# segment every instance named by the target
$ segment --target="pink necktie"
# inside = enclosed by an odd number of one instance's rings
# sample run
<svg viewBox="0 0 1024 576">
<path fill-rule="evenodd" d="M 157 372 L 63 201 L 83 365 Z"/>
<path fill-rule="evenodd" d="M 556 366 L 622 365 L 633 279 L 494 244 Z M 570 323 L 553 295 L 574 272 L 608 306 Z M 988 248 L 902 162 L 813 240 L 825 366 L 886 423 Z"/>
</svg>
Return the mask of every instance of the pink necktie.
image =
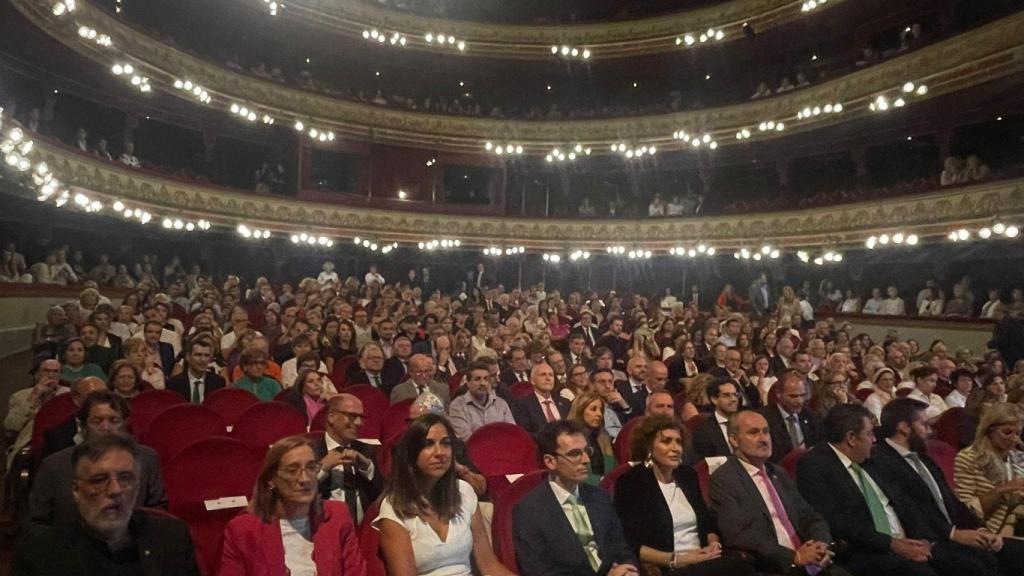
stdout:
<svg viewBox="0 0 1024 576">
<path fill-rule="evenodd" d="M 543 401 L 546 420 L 548 422 L 552 422 L 558 419 L 554 414 L 551 407 L 552 401 L 550 400 Z"/>
<path fill-rule="evenodd" d="M 764 467 L 761 467 L 758 472 L 762 477 L 765 483 L 778 518 L 780 522 L 786 531 L 795 549 L 801 547 L 801 541 L 797 533 L 792 525 L 787 513 L 773 484 Z"/>
</svg>

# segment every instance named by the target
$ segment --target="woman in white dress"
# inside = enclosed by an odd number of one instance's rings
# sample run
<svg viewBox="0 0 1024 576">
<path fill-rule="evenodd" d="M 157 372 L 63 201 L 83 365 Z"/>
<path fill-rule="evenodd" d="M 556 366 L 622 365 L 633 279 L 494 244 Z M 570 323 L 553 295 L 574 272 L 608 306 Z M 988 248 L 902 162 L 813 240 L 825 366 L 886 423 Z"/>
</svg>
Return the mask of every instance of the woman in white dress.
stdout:
<svg viewBox="0 0 1024 576">
<path fill-rule="evenodd" d="M 470 484 L 458 478 L 451 445 L 456 436 L 450 424 L 443 416 L 430 413 L 414 420 L 394 449 L 393 471 L 384 492 L 379 514 L 372 526 L 381 532 L 381 547 L 389 576 L 468 576 L 472 575 L 470 557 L 471 552 L 482 573 L 499 576 L 513 575 L 496 559 L 487 537 L 476 494 Z"/>
<path fill-rule="evenodd" d="M 881 413 L 883 408 L 894 398 L 894 388 L 896 380 L 895 372 L 890 368 L 884 367 L 877 370 L 871 377 L 875 389 L 873 393 L 867 397 L 864 403 L 864 407 L 870 411 L 876 420 L 880 422 Z"/>
</svg>

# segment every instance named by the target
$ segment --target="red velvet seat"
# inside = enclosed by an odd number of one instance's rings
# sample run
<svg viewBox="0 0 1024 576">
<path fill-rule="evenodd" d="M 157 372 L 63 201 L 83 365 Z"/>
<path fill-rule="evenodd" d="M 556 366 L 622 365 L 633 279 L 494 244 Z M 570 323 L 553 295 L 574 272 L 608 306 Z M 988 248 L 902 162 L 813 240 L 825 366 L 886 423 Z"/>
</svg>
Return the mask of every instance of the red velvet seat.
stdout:
<svg viewBox="0 0 1024 576">
<path fill-rule="evenodd" d="M 783 457 L 779 463 L 787 472 L 794 481 L 796 480 L 796 467 L 798 462 L 807 452 L 807 450 L 803 448 L 795 448 Z"/>
<path fill-rule="evenodd" d="M 614 496 L 615 485 L 619 477 L 633 467 L 633 464 L 627 461 L 619 465 L 614 469 L 603 477 L 600 482 L 600 487 L 610 494 Z"/>
<path fill-rule="evenodd" d="M 37 465 L 41 459 L 44 441 L 44 435 L 47 430 L 62 424 L 74 417 L 79 408 L 74 404 L 71 393 L 63 393 L 52 398 L 40 407 L 35 416 L 33 423 L 32 436 L 30 442 L 32 456 Z"/>
<path fill-rule="evenodd" d="M 466 447 L 469 458 L 487 479 L 489 496 L 493 499 L 510 486 L 506 476 L 512 474 L 525 474 L 540 468 L 536 444 L 530 434 L 515 424 L 500 422 L 486 425 L 475 431 L 466 442 Z"/>
<path fill-rule="evenodd" d="M 387 439 L 403 432 L 408 428 L 409 411 L 414 399 L 406 399 L 389 406 L 385 412 L 381 426 L 380 439 Z"/>
<path fill-rule="evenodd" d="M 537 470 L 520 477 L 494 499 L 494 511 L 492 521 L 492 539 L 495 554 L 505 567 L 518 573 L 512 534 L 512 512 L 517 502 L 543 482 L 547 477 L 547 470 Z"/>
<path fill-rule="evenodd" d="M 688 432 L 691 436 L 696 429 L 701 426 L 708 417 L 710 417 L 710 414 L 701 412 L 684 421 L 684 425 Z"/>
<path fill-rule="evenodd" d="M 240 441 L 258 454 L 264 453 L 271 444 L 285 437 L 304 434 L 307 430 L 306 418 L 291 405 L 279 402 L 263 402 L 251 406 L 240 416 L 232 430 L 231 437 Z"/>
<path fill-rule="evenodd" d="M 515 398 L 520 398 L 528 396 L 533 392 L 533 385 L 529 382 L 519 382 L 514 384 L 510 388 L 510 393 Z"/>
<path fill-rule="evenodd" d="M 966 416 L 964 408 L 959 407 L 954 407 L 948 409 L 939 416 L 933 427 L 933 438 L 941 441 L 951 446 L 955 449 L 960 448 L 960 427 Z"/>
<path fill-rule="evenodd" d="M 380 503 L 379 500 L 372 503 L 365 512 L 362 522 L 358 528 L 359 542 L 359 547 L 366 564 L 366 576 L 387 576 L 386 567 L 380 553 L 380 532 L 370 525 L 379 513 Z"/>
<path fill-rule="evenodd" d="M 327 421 L 329 410 L 325 407 L 318 412 L 309 425 L 309 432 L 322 432 L 326 429 Z"/>
<path fill-rule="evenodd" d="M 454 398 L 457 392 L 461 386 L 464 380 L 465 376 L 464 372 L 457 372 L 450 376 L 447 381 L 451 397 Z"/>
<path fill-rule="evenodd" d="M 221 552 L 224 528 L 233 517 L 243 511 L 245 507 L 236 507 L 217 510 L 206 510 L 205 501 L 229 497 L 244 497 L 246 502 L 251 498 L 262 461 L 240 441 L 224 437 L 202 440 L 183 449 L 164 466 L 164 476 L 169 504 L 169 512 L 179 517 L 188 524 L 196 549 L 197 559 L 203 574 L 210 575 L 216 574 Z"/>
<path fill-rule="evenodd" d="M 942 471 L 948 485 L 955 491 L 956 485 L 954 475 L 954 466 L 957 449 L 953 446 L 941 440 L 931 439 L 928 442 L 928 454 L 936 463 Z"/>
<path fill-rule="evenodd" d="M 212 393 L 204 399 L 202 404 L 220 415 L 226 426 L 233 427 L 242 413 L 252 405 L 259 403 L 259 399 L 252 392 L 238 388 L 223 388 Z"/>
<path fill-rule="evenodd" d="M 868 388 L 864 388 L 855 390 L 854 395 L 857 399 L 863 403 L 875 390 Z"/>
<path fill-rule="evenodd" d="M 389 398 L 381 391 L 368 384 L 357 384 L 346 387 L 344 391 L 359 398 L 363 404 L 363 421 L 359 428 L 358 433 L 358 438 L 368 438 L 381 439 L 381 431 L 386 413 L 390 406 Z"/>
<path fill-rule="evenodd" d="M 226 435 L 225 424 L 217 413 L 203 406 L 185 403 L 169 407 L 154 419 L 147 432 L 145 443 L 154 449 L 159 456 L 162 464 L 168 463 L 177 454 L 190 445 L 203 440 Z"/>
<path fill-rule="evenodd" d="M 401 438 L 404 432 L 399 433 L 391 436 L 383 441 L 380 448 L 376 454 L 377 465 L 382 475 L 386 478 L 390 476 L 392 471 L 393 450 L 394 446 Z"/>
<path fill-rule="evenodd" d="M 700 487 L 706 503 L 710 506 L 710 475 L 709 468 L 705 460 L 701 458 L 693 467 L 697 474 Z"/>
<path fill-rule="evenodd" d="M 154 419 L 171 406 L 187 403 L 186 399 L 175 391 L 151 389 L 142 392 L 132 399 L 131 404 L 132 413 L 131 420 L 131 428 L 133 433 L 141 442 L 146 443 L 148 430 Z"/>
<path fill-rule="evenodd" d="M 633 431 L 642 419 L 642 416 L 638 416 L 627 421 L 619 432 L 613 444 L 613 450 L 618 462 L 623 463 L 631 461 L 631 444 Z"/>
<path fill-rule="evenodd" d="M 335 361 L 332 371 L 329 377 L 339 391 L 347 386 L 348 372 L 354 363 L 358 361 L 357 355 L 347 355 Z"/>
</svg>

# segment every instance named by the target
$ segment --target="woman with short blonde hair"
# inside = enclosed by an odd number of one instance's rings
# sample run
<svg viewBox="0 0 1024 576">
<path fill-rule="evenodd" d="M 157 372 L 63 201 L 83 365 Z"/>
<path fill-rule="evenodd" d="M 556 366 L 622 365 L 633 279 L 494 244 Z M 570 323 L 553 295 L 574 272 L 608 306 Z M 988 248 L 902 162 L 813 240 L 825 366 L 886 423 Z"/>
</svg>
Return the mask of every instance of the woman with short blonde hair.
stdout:
<svg viewBox="0 0 1024 576">
<path fill-rule="evenodd" d="M 1024 525 L 1024 510 L 1020 509 L 1024 501 L 1024 453 L 1020 449 L 1022 422 L 1021 412 L 1017 406 L 1005 403 L 993 403 L 984 410 L 973 443 L 959 452 L 955 460 L 954 476 L 957 496 L 974 510 L 984 522 L 987 529 L 993 533 L 1013 535 L 1016 528 Z"/>
</svg>

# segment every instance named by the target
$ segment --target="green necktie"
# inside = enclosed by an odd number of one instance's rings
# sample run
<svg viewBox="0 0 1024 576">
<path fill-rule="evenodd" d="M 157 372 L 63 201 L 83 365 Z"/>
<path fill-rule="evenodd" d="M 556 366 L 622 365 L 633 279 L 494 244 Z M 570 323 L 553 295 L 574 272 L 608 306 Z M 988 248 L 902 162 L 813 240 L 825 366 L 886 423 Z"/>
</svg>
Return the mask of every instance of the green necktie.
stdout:
<svg viewBox="0 0 1024 576">
<path fill-rule="evenodd" d="M 192 383 L 192 388 L 191 403 L 196 404 L 200 404 L 202 403 L 199 386 L 200 381 L 197 380 Z"/>
<path fill-rule="evenodd" d="M 871 485 L 859 464 L 855 463 L 851 463 L 851 467 L 857 475 L 863 495 L 868 506 L 874 525 L 876 531 L 887 535 L 892 536 L 892 531 L 885 511 L 878 494 Z"/>
<path fill-rule="evenodd" d="M 583 508 L 579 503 L 577 498 L 574 494 L 570 494 L 566 501 L 570 507 L 575 531 L 579 542 L 583 548 L 593 570 L 597 571 L 601 564 L 596 544 L 593 539 L 593 532 L 588 519 Z"/>
</svg>

